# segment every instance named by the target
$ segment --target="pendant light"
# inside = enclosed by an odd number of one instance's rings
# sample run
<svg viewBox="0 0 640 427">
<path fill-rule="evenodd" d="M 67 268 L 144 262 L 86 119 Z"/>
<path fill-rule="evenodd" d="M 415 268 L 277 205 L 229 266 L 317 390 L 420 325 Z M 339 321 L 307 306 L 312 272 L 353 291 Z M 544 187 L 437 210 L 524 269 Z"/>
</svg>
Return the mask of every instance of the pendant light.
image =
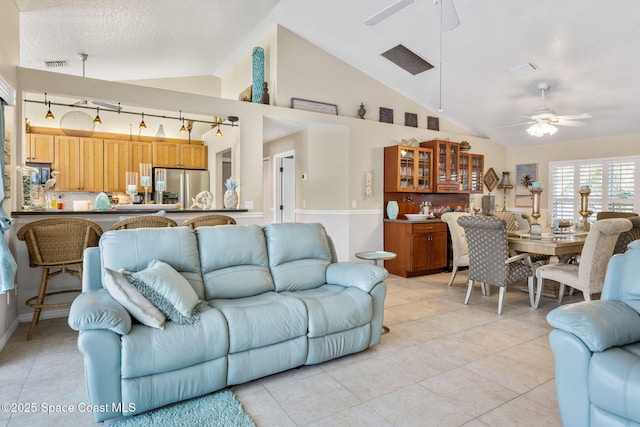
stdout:
<svg viewBox="0 0 640 427">
<path fill-rule="evenodd" d="M 181 109 L 179 114 L 182 125 L 180 129 L 178 130 L 182 133 L 184 133 L 186 132 L 186 128 L 184 123 L 184 119 L 181 114 Z"/>
<path fill-rule="evenodd" d="M 222 133 L 220 129 L 220 125 L 218 123 L 216 134 L 216 136 L 222 136 Z"/>
<path fill-rule="evenodd" d="M 47 93 L 45 93 L 45 105 L 48 105 L 48 110 L 45 116 L 45 119 L 55 119 L 55 117 L 51 111 L 51 101 L 47 102 Z"/>
<path fill-rule="evenodd" d="M 97 113 L 95 119 L 94 117 L 93 123 L 98 124 L 102 124 L 101 117 L 100 119 L 99 112 L 99 107 L 96 108 Z"/>
<path fill-rule="evenodd" d="M 141 116 L 142 120 L 139 125 L 139 128 L 147 128 L 147 126 L 145 122 L 144 121 L 144 113 L 142 113 Z"/>
</svg>

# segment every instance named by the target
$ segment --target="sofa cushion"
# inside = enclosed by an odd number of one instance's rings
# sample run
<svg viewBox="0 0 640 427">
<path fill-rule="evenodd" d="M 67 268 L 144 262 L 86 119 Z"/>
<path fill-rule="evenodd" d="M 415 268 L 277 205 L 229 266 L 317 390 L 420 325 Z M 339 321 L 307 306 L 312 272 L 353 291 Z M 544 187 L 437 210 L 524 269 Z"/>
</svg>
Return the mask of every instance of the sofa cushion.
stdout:
<svg viewBox="0 0 640 427">
<path fill-rule="evenodd" d="M 236 353 L 286 341 L 301 336 L 306 336 L 308 327 L 307 311 L 303 302 L 296 298 L 272 292 L 267 292 L 256 296 L 236 299 L 215 299 L 210 301 L 211 306 L 221 311 L 224 315 L 228 324 L 229 336 L 229 353 Z"/>
<path fill-rule="evenodd" d="M 163 329 L 166 318 L 164 314 L 139 292 L 135 286 L 131 284 L 121 272 L 105 269 L 104 275 L 105 279 L 103 284 L 105 288 L 114 299 L 119 303 L 137 320 L 146 326 Z"/>
<path fill-rule="evenodd" d="M 373 301 L 369 294 L 357 288 L 332 285 L 324 285 L 318 288 L 301 291 L 283 293 L 302 300 L 307 308 L 309 321 L 308 332 L 308 337 L 312 338 L 319 337 L 355 328 L 371 322 L 373 315 Z"/>
<path fill-rule="evenodd" d="M 142 325 L 134 325 L 128 335 L 122 338 L 122 378 L 135 378 L 158 373 L 169 372 L 225 356 L 228 351 L 228 335 L 225 319 L 219 311 L 206 306 L 199 315 L 202 320 L 192 325 L 180 325 L 173 322 L 167 322 L 164 330 L 149 328 Z"/>
<path fill-rule="evenodd" d="M 325 229 L 321 224 L 313 223 L 283 223 L 281 224 L 270 224 L 264 227 L 270 267 L 274 282 L 276 291 L 294 291 L 315 288 L 326 283 L 326 269 L 332 261 L 331 250 Z"/>
<path fill-rule="evenodd" d="M 188 281 L 200 299 L 204 299 L 204 291 L 195 232 L 189 227 L 168 227 L 164 228 L 147 228 L 111 231 L 107 231 L 102 235 L 99 243 L 102 266 L 116 271 L 122 269 L 133 272 L 143 270 L 152 260 L 157 259 L 170 265 Z"/>
<path fill-rule="evenodd" d="M 182 324 L 193 324 L 197 319 L 193 311 L 199 302 L 197 295 L 186 279 L 177 272 L 168 264 L 158 260 L 152 260 L 146 269 L 136 272 L 129 272 L 123 271 L 124 276 L 147 298 L 163 313 L 174 322 Z"/>
<path fill-rule="evenodd" d="M 216 298 L 238 298 L 255 295 L 274 290 L 274 286 L 269 269 L 267 250 L 264 235 L 260 226 L 256 225 L 242 226 L 236 224 L 222 227 L 197 227 L 196 234 L 199 248 L 200 262 L 204 281 L 205 299 L 210 300 Z"/>
</svg>

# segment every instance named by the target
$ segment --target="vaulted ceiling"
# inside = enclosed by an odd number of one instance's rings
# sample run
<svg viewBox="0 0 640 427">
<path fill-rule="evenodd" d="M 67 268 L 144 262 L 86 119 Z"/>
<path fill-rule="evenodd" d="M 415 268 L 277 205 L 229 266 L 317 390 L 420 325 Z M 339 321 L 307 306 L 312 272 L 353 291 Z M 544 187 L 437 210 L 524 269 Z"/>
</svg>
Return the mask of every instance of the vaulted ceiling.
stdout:
<svg viewBox="0 0 640 427">
<path fill-rule="evenodd" d="M 82 62 L 76 54 L 87 53 L 86 76 L 109 80 L 125 80 L 202 75 L 222 75 L 275 24 L 279 24 L 434 112 L 442 105 L 440 115 L 475 134 L 489 138 L 507 146 L 517 146 L 575 140 L 640 132 L 640 85 L 636 84 L 640 71 L 640 56 L 636 53 L 640 36 L 640 2 L 629 0 L 596 1 L 592 0 L 453 0 L 461 25 L 442 34 L 442 65 L 440 59 L 440 7 L 431 0 L 417 0 L 374 26 L 364 25 L 364 20 L 396 0 L 151 0 L 94 2 L 86 0 L 15 0 L 21 12 L 20 32 L 21 66 L 45 69 L 44 61 L 68 60 L 69 66 L 53 70 L 82 76 Z M 583 127 L 560 127 L 555 135 L 538 138 L 526 134 L 527 126 L 499 127 L 508 124 L 524 122 L 542 104 L 538 84 L 543 81 L 551 85 L 545 96 L 545 105 L 559 115 L 588 113 L 592 116 Z M 380 54 L 400 43 L 434 65 L 432 70 L 413 75 L 384 58 Z M 532 63 L 535 69 L 520 74 L 512 69 Z"/>
</svg>

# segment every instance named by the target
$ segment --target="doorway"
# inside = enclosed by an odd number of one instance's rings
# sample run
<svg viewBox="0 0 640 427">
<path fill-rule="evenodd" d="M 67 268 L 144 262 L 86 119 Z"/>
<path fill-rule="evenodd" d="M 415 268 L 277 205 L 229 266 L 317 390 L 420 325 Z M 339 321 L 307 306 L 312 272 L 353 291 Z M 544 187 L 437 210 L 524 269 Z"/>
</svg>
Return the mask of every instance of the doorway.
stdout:
<svg viewBox="0 0 640 427">
<path fill-rule="evenodd" d="M 294 150 L 274 155 L 275 163 L 275 223 L 291 222 L 295 222 L 295 161 Z"/>
</svg>

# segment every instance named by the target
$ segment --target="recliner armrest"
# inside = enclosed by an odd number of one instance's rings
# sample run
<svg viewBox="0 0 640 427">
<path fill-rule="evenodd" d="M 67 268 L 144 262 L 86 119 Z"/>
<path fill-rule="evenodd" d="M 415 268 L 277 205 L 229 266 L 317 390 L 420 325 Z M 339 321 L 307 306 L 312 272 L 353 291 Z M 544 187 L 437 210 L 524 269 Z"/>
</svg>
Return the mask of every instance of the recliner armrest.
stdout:
<svg viewBox="0 0 640 427">
<path fill-rule="evenodd" d="M 347 287 L 356 287 L 368 293 L 379 283 L 388 277 L 388 273 L 386 269 L 370 264 L 343 262 L 330 264 L 327 269 L 326 276 L 327 283 Z"/>
<path fill-rule="evenodd" d="M 100 329 L 108 329 L 120 335 L 125 335 L 130 332 L 132 324 L 131 316 L 127 310 L 115 300 L 111 296 L 106 289 L 102 289 L 82 293 L 72 303 L 68 319 L 68 323 L 71 328 L 77 331 L 82 331 Z"/>
<path fill-rule="evenodd" d="M 625 303 L 616 301 L 595 300 L 597 301 L 583 302 L 562 306 L 551 311 L 547 316 L 548 323 L 555 328 L 573 334 L 583 342 L 593 352 L 600 352 L 612 347 L 626 345 L 640 341 L 640 315 Z"/>
</svg>

